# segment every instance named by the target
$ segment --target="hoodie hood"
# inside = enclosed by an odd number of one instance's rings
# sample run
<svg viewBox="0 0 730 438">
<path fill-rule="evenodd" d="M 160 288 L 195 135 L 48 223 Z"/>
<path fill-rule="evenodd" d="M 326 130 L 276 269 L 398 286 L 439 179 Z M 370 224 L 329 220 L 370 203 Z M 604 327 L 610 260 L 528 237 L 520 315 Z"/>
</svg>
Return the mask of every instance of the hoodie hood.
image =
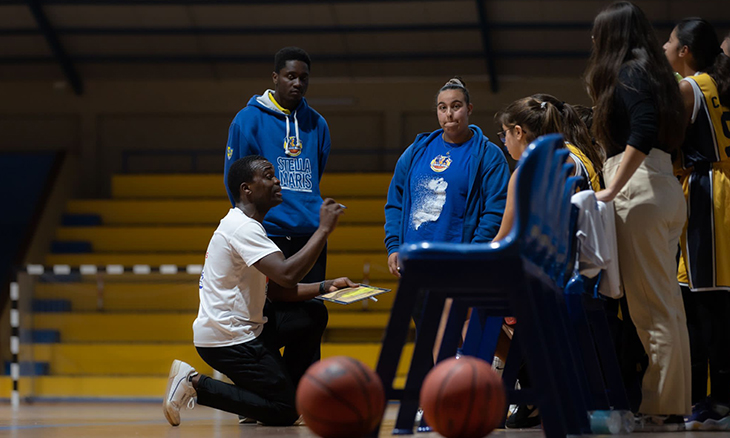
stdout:
<svg viewBox="0 0 730 438">
<path fill-rule="evenodd" d="M 277 104 L 271 98 L 275 90 L 268 89 L 261 95 L 255 95 L 250 99 L 248 104 L 261 110 L 284 118 L 286 122 L 286 133 L 283 147 L 285 154 L 294 156 L 298 155 L 301 151 L 302 144 L 300 139 L 299 126 L 299 120 L 296 115 L 301 111 L 302 113 L 306 112 L 308 105 L 305 98 L 303 96 L 299 105 L 289 114 L 284 113 Z M 294 135 L 292 136 L 292 130 Z"/>
<path fill-rule="evenodd" d="M 287 116 L 270 97 L 275 93 L 273 89 L 267 89 L 260 95 L 253 95 L 247 104 L 250 106 L 256 107 L 263 111 L 280 116 Z M 304 112 L 308 106 L 306 98 L 302 97 L 299 105 L 290 113 L 293 114 L 299 112 Z"/>
</svg>

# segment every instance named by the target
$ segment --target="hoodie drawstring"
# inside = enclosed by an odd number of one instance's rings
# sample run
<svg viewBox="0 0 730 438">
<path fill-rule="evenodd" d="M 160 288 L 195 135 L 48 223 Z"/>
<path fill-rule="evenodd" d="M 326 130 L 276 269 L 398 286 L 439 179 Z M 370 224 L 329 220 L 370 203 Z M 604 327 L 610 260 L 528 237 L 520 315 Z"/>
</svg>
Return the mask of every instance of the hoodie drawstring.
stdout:
<svg viewBox="0 0 730 438">
<path fill-rule="evenodd" d="M 293 115 L 293 116 L 295 124 L 295 133 L 296 137 L 297 145 L 300 144 L 299 133 L 298 124 L 297 113 L 296 109 Z"/>
<path fill-rule="evenodd" d="M 290 134 L 289 117 L 288 115 L 285 115 L 286 123 L 286 134 L 283 146 L 286 155 L 289 155 L 288 147 L 289 138 Z"/>
<path fill-rule="evenodd" d="M 285 114 L 286 122 L 286 135 L 283 147 L 287 155 L 290 155 L 287 147 L 289 142 L 290 134 L 290 127 L 289 116 Z M 300 145 L 299 131 L 298 127 L 297 110 L 292 115 L 294 119 L 295 131 L 296 145 Z"/>
</svg>

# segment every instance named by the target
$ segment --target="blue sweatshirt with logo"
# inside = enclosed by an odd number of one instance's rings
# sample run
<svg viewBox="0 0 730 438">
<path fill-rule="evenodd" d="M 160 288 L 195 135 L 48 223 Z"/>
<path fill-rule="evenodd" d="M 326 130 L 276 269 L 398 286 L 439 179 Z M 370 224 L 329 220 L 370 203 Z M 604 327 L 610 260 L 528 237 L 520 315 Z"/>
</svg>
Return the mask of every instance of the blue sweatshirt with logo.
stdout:
<svg viewBox="0 0 730 438">
<path fill-rule="evenodd" d="M 261 95 L 254 95 L 243 109 L 235 116 L 230 126 L 225 161 L 224 182 L 231 204 L 236 205 L 227 184 L 228 172 L 233 161 L 248 155 L 261 155 L 273 164 L 277 178 L 281 181 L 283 202 L 269 211 L 264 220 L 264 226 L 269 236 L 308 236 L 315 232 L 319 224 L 319 212 L 322 202 L 319 185 L 327 161 L 331 146 L 329 129 L 324 118 L 307 104 L 304 97 L 297 108 L 287 115 L 271 99 L 272 90 L 268 90 Z"/>
<path fill-rule="evenodd" d="M 507 191 L 510 174 L 508 164 L 500 148 L 488 140 L 477 125 L 470 125 L 475 137 L 482 140 L 472 145 L 468 178 L 469 184 L 466 200 L 461 243 L 483 243 L 490 242 L 498 232 L 505 208 Z M 406 232 L 406 226 L 411 210 L 411 196 L 410 177 L 414 164 L 421 158 L 433 139 L 443 134 L 443 129 L 429 133 L 419 134 L 414 142 L 404 152 L 398 160 L 389 189 L 385 210 L 385 244 L 389 255 L 398 251 Z"/>
</svg>

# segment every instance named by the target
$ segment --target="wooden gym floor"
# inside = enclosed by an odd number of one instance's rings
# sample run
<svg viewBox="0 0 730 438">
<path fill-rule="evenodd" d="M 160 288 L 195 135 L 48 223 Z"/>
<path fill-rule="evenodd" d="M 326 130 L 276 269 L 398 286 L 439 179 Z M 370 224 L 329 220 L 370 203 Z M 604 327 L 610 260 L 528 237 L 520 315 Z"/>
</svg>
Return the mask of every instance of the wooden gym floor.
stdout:
<svg viewBox="0 0 730 438">
<path fill-rule="evenodd" d="M 16 412 L 6 404 L 0 408 L 0 437 L 47 438 L 89 438 L 93 437 L 114 438 L 128 437 L 143 438 L 153 437 L 172 438 L 193 438 L 205 437 L 218 438 L 251 437 L 281 438 L 296 437 L 316 437 L 304 426 L 282 428 L 251 425 L 239 425 L 235 416 L 205 407 L 198 406 L 193 410 L 182 411 L 182 424 L 178 427 L 171 427 L 164 418 L 159 403 L 40 403 L 29 405 L 22 405 Z M 684 433 L 640 434 L 641 438 L 718 438 L 725 434 L 714 432 L 682 432 Z M 498 430 L 490 436 L 496 438 L 537 438 L 543 436 L 539 429 L 518 431 Z M 397 410 L 397 404 L 389 404 L 380 436 L 390 437 Z M 440 436 L 436 433 L 416 434 L 413 438 L 430 438 Z"/>
</svg>

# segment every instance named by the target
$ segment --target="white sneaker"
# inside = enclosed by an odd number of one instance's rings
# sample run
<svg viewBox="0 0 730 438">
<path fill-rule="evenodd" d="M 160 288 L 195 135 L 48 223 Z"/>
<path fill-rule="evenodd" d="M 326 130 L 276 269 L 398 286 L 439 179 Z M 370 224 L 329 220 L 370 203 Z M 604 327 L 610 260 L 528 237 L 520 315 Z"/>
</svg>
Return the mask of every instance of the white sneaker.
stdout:
<svg viewBox="0 0 730 438">
<path fill-rule="evenodd" d="M 178 360 L 174 360 L 170 370 L 167 387 L 163 404 L 163 412 L 169 423 L 173 426 L 178 426 L 180 423 L 180 409 L 185 405 L 189 409 L 193 409 L 195 403 L 194 399 L 196 392 L 192 385 L 190 379 L 194 376 L 198 374 L 193 367 L 186 363 Z"/>
<path fill-rule="evenodd" d="M 239 421 L 238 419 L 239 424 L 253 424 L 257 423 L 257 420 L 248 417 L 242 416 L 239 415 L 238 417 Z"/>
<path fill-rule="evenodd" d="M 492 369 L 496 371 L 499 376 L 502 376 L 504 369 L 504 363 L 499 357 L 495 356 L 494 355 L 492 365 Z"/>
</svg>

